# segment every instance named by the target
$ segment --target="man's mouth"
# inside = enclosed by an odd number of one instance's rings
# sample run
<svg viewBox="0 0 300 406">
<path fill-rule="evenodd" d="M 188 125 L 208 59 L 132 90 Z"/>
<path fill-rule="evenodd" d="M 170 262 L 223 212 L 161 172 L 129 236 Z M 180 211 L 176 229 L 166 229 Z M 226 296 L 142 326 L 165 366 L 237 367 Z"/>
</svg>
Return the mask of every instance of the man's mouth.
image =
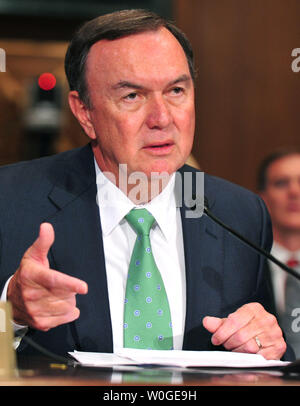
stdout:
<svg viewBox="0 0 300 406">
<path fill-rule="evenodd" d="M 147 145 L 143 148 L 143 149 L 152 153 L 159 154 L 168 154 L 172 149 L 174 145 L 174 143 L 170 141 L 166 141 L 168 142 L 159 142 Z"/>
</svg>

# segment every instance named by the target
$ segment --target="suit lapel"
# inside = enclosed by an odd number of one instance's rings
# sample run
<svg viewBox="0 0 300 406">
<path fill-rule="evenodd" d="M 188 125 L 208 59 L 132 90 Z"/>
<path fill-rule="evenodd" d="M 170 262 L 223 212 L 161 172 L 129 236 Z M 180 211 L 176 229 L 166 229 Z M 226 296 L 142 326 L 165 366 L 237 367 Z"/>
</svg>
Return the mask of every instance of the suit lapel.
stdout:
<svg viewBox="0 0 300 406">
<path fill-rule="evenodd" d="M 188 218 L 186 214 L 188 208 L 183 204 L 181 208 L 181 213 L 185 256 L 186 278 L 186 316 L 185 331 L 183 349 L 195 350 L 211 348 L 210 335 L 202 325 L 202 321 L 205 316 L 210 315 L 217 316 L 220 312 L 222 297 L 223 284 L 222 283 L 224 258 L 223 241 L 223 231 L 218 227 L 204 214 L 199 218 Z M 210 192 L 205 188 L 205 194 L 209 199 L 210 203 L 213 201 L 212 197 L 206 195 Z"/>
<path fill-rule="evenodd" d="M 89 146 L 82 149 L 78 154 L 63 165 L 64 171 L 48 197 L 59 209 L 54 217 L 47 220 L 53 224 L 55 231 L 55 242 L 51 250 L 55 268 L 60 271 L 86 281 L 89 289 L 87 295 L 77 295 L 77 303 L 80 310 L 80 317 L 71 326 L 72 333 L 77 345 L 77 349 L 88 351 L 99 351 L 112 352 L 112 333 L 108 298 L 106 274 L 99 211 L 96 201 L 96 185 L 93 155 Z"/>
</svg>

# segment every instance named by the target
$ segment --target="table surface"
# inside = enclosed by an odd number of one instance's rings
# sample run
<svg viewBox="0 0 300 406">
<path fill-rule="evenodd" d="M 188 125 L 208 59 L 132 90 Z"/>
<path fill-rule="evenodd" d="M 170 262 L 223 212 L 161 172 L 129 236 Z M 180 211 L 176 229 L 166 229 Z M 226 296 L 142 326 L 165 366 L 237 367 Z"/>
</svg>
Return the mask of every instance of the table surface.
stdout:
<svg viewBox="0 0 300 406">
<path fill-rule="evenodd" d="M 259 386 L 298 386 L 300 391 L 300 367 L 291 373 L 284 372 L 276 368 L 254 369 L 247 369 L 192 368 L 136 367 L 100 368 L 75 366 L 57 363 L 49 358 L 38 356 L 40 357 L 19 356 L 17 362 L 17 369 L 14 375 L 9 377 L 4 376 L 0 377 L 0 386 L 74 386 L 107 386 L 135 385 L 158 386 Z"/>
</svg>

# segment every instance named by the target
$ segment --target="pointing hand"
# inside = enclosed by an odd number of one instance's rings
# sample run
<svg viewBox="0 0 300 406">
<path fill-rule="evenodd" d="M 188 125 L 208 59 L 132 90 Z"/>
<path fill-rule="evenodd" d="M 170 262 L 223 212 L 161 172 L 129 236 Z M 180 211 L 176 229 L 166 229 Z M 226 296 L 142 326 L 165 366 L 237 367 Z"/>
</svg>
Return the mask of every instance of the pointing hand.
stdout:
<svg viewBox="0 0 300 406">
<path fill-rule="evenodd" d="M 46 331 L 61 324 L 71 322 L 79 317 L 79 310 L 76 306 L 76 294 L 86 294 L 88 289 L 87 284 L 83 281 L 60 272 L 50 269 L 47 254 L 55 239 L 54 232 L 52 225 L 48 223 L 43 223 L 40 227 L 39 235 L 37 239 L 24 255 L 22 259 L 19 267 L 10 281 L 7 293 L 7 299 L 11 302 L 13 309 L 13 318 L 16 323 L 29 326 L 41 330 Z"/>
</svg>

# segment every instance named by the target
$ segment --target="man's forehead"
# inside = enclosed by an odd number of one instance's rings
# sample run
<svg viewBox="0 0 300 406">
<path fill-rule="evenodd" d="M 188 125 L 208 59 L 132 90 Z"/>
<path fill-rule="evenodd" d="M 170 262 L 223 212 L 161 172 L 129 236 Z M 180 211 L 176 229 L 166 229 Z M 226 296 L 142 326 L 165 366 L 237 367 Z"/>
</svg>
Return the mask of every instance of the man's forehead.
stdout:
<svg viewBox="0 0 300 406">
<path fill-rule="evenodd" d="M 267 173 L 269 178 L 285 175 L 291 177 L 295 175 L 295 174 L 300 175 L 300 154 L 295 153 L 295 154 L 290 155 L 283 157 L 282 157 L 271 163 L 268 169 Z"/>
<path fill-rule="evenodd" d="M 105 63 L 105 61 L 116 62 L 116 63 L 121 60 L 139 59 L 143 59 L 158 54 L 172 55 L 178 58 L 183 57 L 186 61 L 186 57 L 182 47 L 178 41 L 172 33 L 164 27 L 161 27 L 156 30 L 147 31 L 126 36 L 112 40 L 102 39 L 94 44 L 92 46 L 89 52 L 87 63 L 89 64 L 98 62 L 101 63 Z"/>
</svg>

